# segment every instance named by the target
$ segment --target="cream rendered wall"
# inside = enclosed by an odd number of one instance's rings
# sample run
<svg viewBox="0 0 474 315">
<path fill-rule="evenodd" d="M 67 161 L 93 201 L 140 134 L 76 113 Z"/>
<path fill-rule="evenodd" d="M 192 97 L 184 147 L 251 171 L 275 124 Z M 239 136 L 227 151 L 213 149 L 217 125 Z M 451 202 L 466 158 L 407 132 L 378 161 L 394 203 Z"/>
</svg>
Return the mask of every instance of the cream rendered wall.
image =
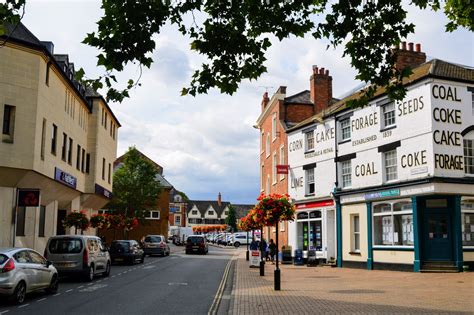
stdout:
<svg viewBox="0 0 474 315">
<path fill-rule="evenodd" d="M 375 249 L 373 251 L 373 262 L 395 263 L 406 264 L 413 264 L 414 262 L 414 251 L 397 251 L 395 250 L 391 251 L 383 250 L 379 251 Z"/>
<path fill-rule="evenodd" d="M 463 254 L 463 260 L 466 261 L 470 261 L 470 262 L 474 261 L 474 252 L 468 252 L 464 251 Z"/>
<path fill-rule="evenodd" d="M 367 262 L 368 255 L 368 251 L 367 224 L 367 208 L 365 203 L 361 204 L 349 205 L 342 205 L 342 247 L 343 261 L 354 261 Z M 352 229 L 351 216 L 357 214 L 359 215 L 360 243 L 360 255 L 350 254 L 351 250 L 352 238 Z"/>
<path fill-rule="evenodd" d="M 37 213 L 39 212 L 39 207 L 25 207 L 25 236 L 16 236 L 15 245 L 17 247 L 22 247 L 35 248 L 35 237 L 38 233 L 37 216 L 38 217 Z"/>
<path fill-rule="evenodd" d="M 12 210 L 15 203 L 15 189 L 8 187 L 0 187 L 0 247 L 8 247 L 12 245 L 12 232 L 13 234 L 12 225 Z"/>
</svg>

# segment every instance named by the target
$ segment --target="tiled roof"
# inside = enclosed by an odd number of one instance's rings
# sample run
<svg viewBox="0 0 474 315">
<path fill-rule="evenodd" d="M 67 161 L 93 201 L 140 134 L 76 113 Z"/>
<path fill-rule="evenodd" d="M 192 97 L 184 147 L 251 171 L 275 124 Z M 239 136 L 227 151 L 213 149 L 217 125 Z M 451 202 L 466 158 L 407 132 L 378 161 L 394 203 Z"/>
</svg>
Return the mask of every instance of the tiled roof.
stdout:
<svg viewBox="0 0 474 315">
<path fill-rule="evenodd" d="M 195 205 L 200 212 L 203 217 L 209 207 L 211 205 L 216 212 L 219 218 L 222 214 L 222 213 L 226 207 L 230 205 L 230 204 L 231 203 L 222 201 L 220 207 L 217 200 L 209 201 L 193 200 L 189 200 L 187 204 L 187 212 L 188 214 Z"/>
<path fill-rule="evenodd" d="M 17 26 L 11 24 L 7 24 L 5 25 L 6 31 L 7 36 L 9 36 L 9 39 L 19 40 L 28 43 L 36 45 L 42 45 L 41 41 L 34 35 L 20 22 Z"/>
<path fill-rule="evenodd" d="M 255 205 L 249 204 L 232 204 L 232 206 L 235 210 L 237 219 L 240 219 L 247 215 L 250 210 L 255 207 Z"/>
<path fill-rule="evenodd" d="M 172 185 L 165 179 L 163 175 L 159 174 L 157 174 L 155 178 L 158 181 L 162 187 L 167 188 L 172 188 Z"/>
<path fill-rule="evenodd" d="M 312 105 L 313 103 L 310 96 L 310 91 L 306 90 L 303 91 L 298 93 L 291 96 L 286 97 L 284 100 L 285 104 L 290 104 L 288 103 L 295 104 L 307 104 Z"/>
</svg>

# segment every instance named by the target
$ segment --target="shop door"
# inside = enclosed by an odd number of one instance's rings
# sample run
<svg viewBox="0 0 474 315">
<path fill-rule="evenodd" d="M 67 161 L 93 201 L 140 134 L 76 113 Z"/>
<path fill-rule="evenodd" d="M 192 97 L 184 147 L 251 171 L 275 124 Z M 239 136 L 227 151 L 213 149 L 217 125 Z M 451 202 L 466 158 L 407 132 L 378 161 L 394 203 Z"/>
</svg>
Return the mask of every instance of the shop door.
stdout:
<svg viewBox="0 0 474 315">
<path fill-rule="evenodd" d="M 452 243 L 451 220 L 448 209 L 425 209 L 426 216 L 424 222 L 424 234 L 423 238 L 424 242 L 423 252 L 425 261 L 448 261 L 452 260 Z"/>
<path fill-rule="evenodd" d="M 67 210 L 58 209 L 57 212 L 57 222 L 56 231 L 56 235 L 65 235 L 66 233 L 66 231 L 62 223 L 65 218 L 67 214 Z"/>
</svg>

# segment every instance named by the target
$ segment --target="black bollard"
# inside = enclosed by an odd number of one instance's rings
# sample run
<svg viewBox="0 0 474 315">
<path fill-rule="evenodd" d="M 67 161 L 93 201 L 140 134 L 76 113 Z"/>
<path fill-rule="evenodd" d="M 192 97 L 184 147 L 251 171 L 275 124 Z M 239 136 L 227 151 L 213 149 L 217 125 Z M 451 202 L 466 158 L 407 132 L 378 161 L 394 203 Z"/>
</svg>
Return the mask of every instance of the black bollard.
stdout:
<svg viewBox="0 0 474 315">
<path fill-rule="evenodd" d="M 279 291 L 281 287 L 281 278 L 280 269 L 275 269 L 274 272 L 274 290 Z"/>
<path fill-rule="evenodd" d="M 249 261 L 249 250 L 247 250 L 246 253 L 246 261 Z"/>
<path fill-rule="evenodd" d="M 264 267 L 265 263 L 262 259 L 260 262 L 260 267 L 259 265 L 260 269 L 260 276 L 264 276 L 265 274 L 265 269 Z"/>
</svg>

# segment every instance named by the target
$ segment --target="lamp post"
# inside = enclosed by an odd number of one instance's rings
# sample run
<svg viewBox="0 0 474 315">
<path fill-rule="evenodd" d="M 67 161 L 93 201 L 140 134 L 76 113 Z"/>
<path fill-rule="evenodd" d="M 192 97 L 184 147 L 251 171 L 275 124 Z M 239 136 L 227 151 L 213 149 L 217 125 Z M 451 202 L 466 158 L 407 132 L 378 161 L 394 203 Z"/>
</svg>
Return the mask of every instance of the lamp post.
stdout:
<svg viewBox="0 0 474 315">
<path fill-rule="evenodd" d="M 276 266 L 274 272 L 274 290 L 279 291 L 281 287 L 281 276 L 279 266 L 279 251 L 278 226 L 278 220 L 276 223 Z"/>
<path fill-rule="evenodd" d="M 261 229 L 260 238 L 260 246 L 261 258 L 259 268 L 260 266 L 260 276 L 264 276 L 265 274 L 265 269 L 264 267 L 265 263 L 263 259 L 264 248 L 263 247 L 263 230 L 264 226 L 262 225 Z"/>
<path fill-rule="evenodd" d="M 249 241 L 248 243 L 249 239 L 248 241 L 249 237 L 249 232 L 247 229 L 246 234 L 246 246 L 247 244 L 246 248 L 247 246 L 246 257 L 246 261 L 249 261 Z"/>
</svg>

